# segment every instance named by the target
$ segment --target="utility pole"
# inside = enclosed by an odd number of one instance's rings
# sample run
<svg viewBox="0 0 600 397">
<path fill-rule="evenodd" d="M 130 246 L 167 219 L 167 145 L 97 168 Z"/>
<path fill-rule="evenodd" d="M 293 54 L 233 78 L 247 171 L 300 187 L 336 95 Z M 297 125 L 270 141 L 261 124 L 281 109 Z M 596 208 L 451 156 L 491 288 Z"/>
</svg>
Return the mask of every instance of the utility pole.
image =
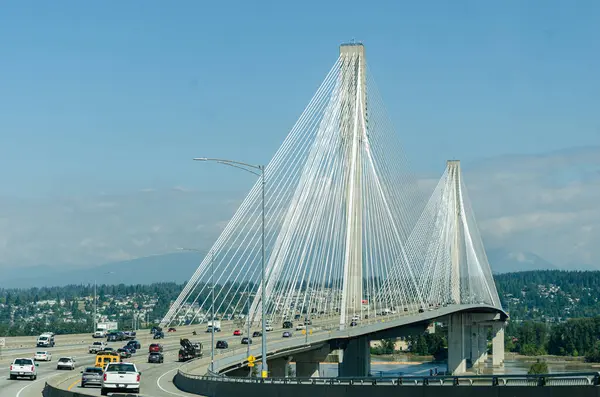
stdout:
<svg viewBox="0 0 600 397">
<path fill-rule="evenodd" d="M 97 329 L 97 282 L 98 281 L 94 280 L 94 315 L 93 326 L 94 328 L 92 332 L 95 332 Z"/>
</svg>

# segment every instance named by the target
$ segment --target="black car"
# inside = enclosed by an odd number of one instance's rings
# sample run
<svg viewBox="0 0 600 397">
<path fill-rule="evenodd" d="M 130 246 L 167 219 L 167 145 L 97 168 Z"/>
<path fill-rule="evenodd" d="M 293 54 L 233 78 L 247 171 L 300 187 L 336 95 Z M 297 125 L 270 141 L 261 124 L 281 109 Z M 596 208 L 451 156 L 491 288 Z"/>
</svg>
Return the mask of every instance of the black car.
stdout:
<svg viewBox="0 0 600 397">
<path fill-rule="evenodd" d="M 226 349 L 228 348 L 228 344 L 227 341 L 222 340 L 218 340 L 216 344 L 216 349 Z"/>
<path fill-rule="evenodd" d="M 260 337 L 262 336 L 262 332 L 258 331 L 254 331 L 252 335 L 252 337 Z"/>
<path fill-rule="evenodd" d="M 251 339 L 247 337 L 243 337 L 241 340 L 241 344 L 252 344 L 252 340 Z"/>
<path fill-rule="evenodd" d="M 351 327 L 357 326 L 358 325 L 356 321 L 352 321 L 350 324 Z"/>
<path fill-rule="evenodd" d="M 153 339 L 160 339 L 164 338 L 164 332 L 162 331 L 156 331 L 158 332 L 154 333 Z"/>
<path fill-rule="evenodd" d="M 135 340 L 132 340 L 127 343 L 128 346 L 133 346 L 137 351 L 137 349 L 141 349 L 141 345 L 139 341 Z"/>
<path fill-rule="evenodd" d="M 284 321 L 283 324 L 283 328 L 285 329 L 289 328 L 293 328 L 293 323 L 290 321 Z"/>
<path fill-rule="evenodd" d="M 136 350 L 134 346 L 130 345 L 125 345 L 123 348 L 123 349 L 128 351 L 132 354 L 135 354 L 136 352 Z"/>
<path fill-rule="evenodd" d="M 292 337 L 292 332 L 286 331 L 284 333 L 283 331 L 282 337 L 284 338 L 288 338 Z"/>
<path fill-rule="evenodd" d="M 148 359 L 148 363 L 163 363 L 164 361 L 164 357 L 162 353 L 158 352 L 153 352 L 149 354 Z"/>
</svg>

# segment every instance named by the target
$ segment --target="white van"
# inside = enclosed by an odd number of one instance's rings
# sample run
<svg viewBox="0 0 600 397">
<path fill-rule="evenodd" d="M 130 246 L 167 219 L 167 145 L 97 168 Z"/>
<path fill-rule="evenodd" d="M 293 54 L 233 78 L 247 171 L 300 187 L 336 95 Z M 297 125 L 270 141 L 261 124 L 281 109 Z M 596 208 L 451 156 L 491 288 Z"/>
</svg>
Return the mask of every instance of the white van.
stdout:
<svg viewBox="0 0 600 397">
<path fill-rule="evenodd" d="M 55 346 L 54 335 L 53 333 L 44 333 L 38 337 L 36 345 L 38 347 L 53 347 Z"/>
</svg>

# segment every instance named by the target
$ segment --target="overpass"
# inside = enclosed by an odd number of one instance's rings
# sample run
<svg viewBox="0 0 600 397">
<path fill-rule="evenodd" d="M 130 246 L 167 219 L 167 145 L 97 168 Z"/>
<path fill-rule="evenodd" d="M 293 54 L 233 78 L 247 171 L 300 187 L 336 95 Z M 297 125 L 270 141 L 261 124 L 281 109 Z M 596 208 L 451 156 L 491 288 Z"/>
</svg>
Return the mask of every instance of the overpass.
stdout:
<svg viewBox="0 0 600 397">
<path fill-rule="evenodd" d="M 213 318 L 243 318 L 247 329 L 290 321 L 295 326 L 306 323 L 308 333 L 313 322 L 333 321 L 337 330 L 326 340 L 328 348 L 314 346 L 313 357 L 301 362 L 302 373 L 314 373 L 311 363 L 328 350 L 340 350 L 340 373 L 344 376 L 368 376 L 369 340 L 385 336 L 395 336 L 424 326 L 434 319 L 443 319 L 449 326 L 449 370 L 455 374 L 466 372 L 468 363 L 477 365 L 486 360 L 487 328 L 493 328 L 494 366 L 503 364 L 504 324 L 508 317 L 501 305 L 458 161 L 447 161 L 445 170 L 433 191 L 424 193 L 410 169 L 367 65 L 365 48 L 360 42 L 341 45 L 338 59 L 273 158 L 266 166 L 256 166 L 232 160 L 199 158 L 229 165 L 261 176 L 163 319 L 161 325 L 207 322 Z M 269 350 L 264 331 L 259 356 L 266 356 Z M 261 363 L 263 377 L 269 376 L 267 357 Z M 270 375 L 280 372 L 276 364 Z"/>
</svg>

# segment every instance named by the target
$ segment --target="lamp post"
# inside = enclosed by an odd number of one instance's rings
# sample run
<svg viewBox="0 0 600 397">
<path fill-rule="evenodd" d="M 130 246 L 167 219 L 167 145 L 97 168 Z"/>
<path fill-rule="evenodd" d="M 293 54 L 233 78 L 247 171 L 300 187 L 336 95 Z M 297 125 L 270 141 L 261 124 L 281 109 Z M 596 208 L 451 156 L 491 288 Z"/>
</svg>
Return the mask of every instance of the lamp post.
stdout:
<svg viewBox="0 0 600 397">
<path fill-rule="evenodd" d="M 94 279 L 94 319 L 93 324 L 94 328 L 92 332 L 95 333 L 97 330 L 97 281 L 98 280 Z M 103 275 L 114 274 L 114 271 L 110 271 L 108 272 L 103 273 Z"/>
<path fill-rule="evenodd" d="M 261 228 L 262 248 L 261 281 L 261 299 L 262 335 L 261 339 L 262 343 L 261 350 L 261 377 L 266 378 L 268 373 L 266 339 L 266 334 L 265 293 L 265 165 L 254 165 L 226 159 L 208 158 L 194 158 L 195 161 L 208 161 L 215 162 L 243 170 L 258 176 L 261 178 L 262 212 L 262 223 Z"/>
</svg>

